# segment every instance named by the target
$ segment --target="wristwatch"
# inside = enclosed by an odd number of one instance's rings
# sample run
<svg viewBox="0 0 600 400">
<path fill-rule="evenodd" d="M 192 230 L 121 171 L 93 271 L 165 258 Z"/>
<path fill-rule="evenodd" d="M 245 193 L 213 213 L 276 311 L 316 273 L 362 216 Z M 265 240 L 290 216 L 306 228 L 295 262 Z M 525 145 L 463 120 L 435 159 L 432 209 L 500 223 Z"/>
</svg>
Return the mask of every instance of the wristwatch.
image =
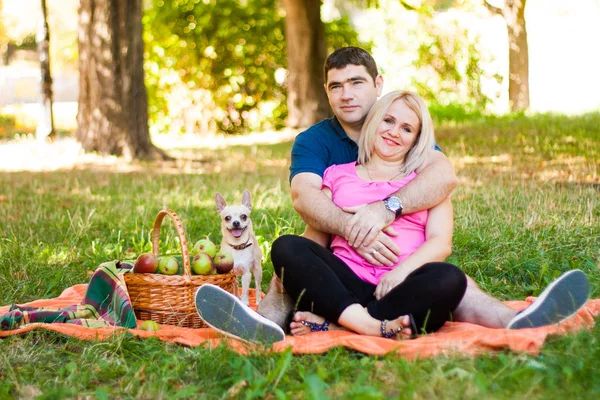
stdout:
<svg viewBox="0 0 600 400">
<path fill-rule="evenodd" d="M 395 219 L 399 218 L 401 216 L 403 209 L 401 200 L 398 197 L 392 196 L 383 200 L 385 205 L 386 209 L 394 213 L 395 215 Z"/>
</svg>

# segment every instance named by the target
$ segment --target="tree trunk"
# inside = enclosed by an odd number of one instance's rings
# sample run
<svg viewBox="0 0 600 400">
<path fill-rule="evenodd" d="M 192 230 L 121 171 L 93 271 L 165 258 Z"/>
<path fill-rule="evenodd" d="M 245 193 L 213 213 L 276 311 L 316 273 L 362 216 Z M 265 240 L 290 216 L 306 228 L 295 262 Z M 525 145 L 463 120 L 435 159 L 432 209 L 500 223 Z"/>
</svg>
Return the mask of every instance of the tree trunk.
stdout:
<svg viewBox="0 0 600 400">
<path fill-rule="evenodd" d="M 509 50 L 509 103 L 512 111 L 519 111 L 529 108 L 529 70 L 528 47 L 525 13 L 526 0 L 505 0 L 505 4 L 503 8 L 497 8 L 484 1 L 484 4 L 488 9 L 497 14 L 502 15 L 507 25 Z"/>
<path fill-rule="evenodd" d="M 127 159 L 166 159 L 165 154 L 154 146 L 150 139 L 148 124 L 148 104 L 146 88 L 144 84 L 141 0 L 81 0 L 79 12 L 79 106 L 77 118 L 78 124 L 76 137 L 86 151 L 94 151 L 104 154 L 123 156 Z"/>
<path fill-rule="evenodd" d="M 529 86 L 528 77 L 529 73 L 528 52 L 528 47 L 526 25 L 524 13 L 526 0 L 516 0 L 509 2 L 511 5 L 510 13 L 511 17 L 510 22 L 507 18 L 507 23 L 509 43 L 509 102 L 513 111 L 524 110 L 529 108 Z"/>
<path fill-rule="evenodd" d="M 40 114 L 36 131 L 36 136 L 38 140 L 45 140 L 47 137 L 54 141 L 55 135 L 53 116 L 53 104 L 52 81 L 50 66 L 49 44 L 50 40 L 46 2 L 45 0 L 41 0 L 42 20 L 37 39 L 40 64 L 41 80 L 41 93 Z"/>
<path fill-rule="evenodd" d="M 286 12 L 286 34 L 288 69 L 288 127 L 307 127 L 329 116 L 330 112 L 326 94 L 323 87 L 323 66 L 326 56 L 326 49 L 324 29 L 320 14 L 321 0 L 283 0 Z"/>
</svg>

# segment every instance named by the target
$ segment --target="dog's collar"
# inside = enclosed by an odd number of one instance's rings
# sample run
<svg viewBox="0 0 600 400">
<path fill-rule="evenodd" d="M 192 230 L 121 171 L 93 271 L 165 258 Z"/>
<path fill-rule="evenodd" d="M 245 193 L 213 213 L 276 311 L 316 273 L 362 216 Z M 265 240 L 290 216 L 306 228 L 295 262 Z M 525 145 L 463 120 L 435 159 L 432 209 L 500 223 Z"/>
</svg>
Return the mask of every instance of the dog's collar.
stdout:
<svg viewBox="0 0 600 400">
<path fill-rule="evenodd" d="M 249 241 L 243 244 L 237 245 L 232 245 L 228 243 L 229 246 L 236 250 L 243 250 L 247 248 L 252 245 L 252 243 L 249 239 Z"/>
</svg>

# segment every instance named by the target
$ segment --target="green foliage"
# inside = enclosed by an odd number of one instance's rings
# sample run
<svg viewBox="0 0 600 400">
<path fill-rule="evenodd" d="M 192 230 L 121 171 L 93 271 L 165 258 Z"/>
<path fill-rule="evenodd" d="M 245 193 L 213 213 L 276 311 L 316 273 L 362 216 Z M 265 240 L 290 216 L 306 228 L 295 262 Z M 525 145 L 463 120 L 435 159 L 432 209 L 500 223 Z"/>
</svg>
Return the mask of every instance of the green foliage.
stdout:
<svg viewBox="0 0 600 400">
<path fill-rule="evenodd" d="M 488 60 L 481 48 L 478 37 L 473 31 L 468 29 L 464 21 L 469 20 L 467 7 L 454 1 L 439 1 L 429 0 L 421 2 L 416 6 L 394 0 L 380 0 L 376 1 L 357 1 L 358 4 L 374 6 L 378 10 L 372 10 L 370 17 L 373 23 L 379 23 L 382 27 L 365 33 L 378 47 L 375 56 L 386 80 L 387 89 L 412 87 L 431 104 L 442 106 L 458 106 L 470 112 L 483 111 L 498 93 L 493 93 L 495 81 L 498 90 L 501 77 L 484 69 L 484 65 Z M 484 92 L 482 82 L 488 83 L 488 90 Z"/>
<path fill-rule="evenodd" d="M 498 83 L 502 80 L 498 74 L 488 78 L 482 67 L 478 41 L 478 37 L 470 38 L 466 29 L 457 23 L 443 29 L 428 21 L 423 21 L 425 37 L 418 49 L 418 68 L 426 78 L 414 79 L 414 85 L 422 96 L 430 101 L 430 104 L 455 105 L 461 104 L 465 108 L 469 109 L 484 110 L 491 100 L 483 91 L 481 85 L 482 79 L 489 78 L 495 79 Z"/>
<path fill-rule="evenodd" d="M 12 137 L 16 128 L 16 120 L 14 116 L 10 115 L 6 115 L 0 114 L 0 139 Z"/>
<path fill-rule="evenodd" d="M 199 131 L 210 131 L 219 130 L 231 133 L 243 132 L 252 129 L 281 127 L 287 115 L 286 102 L 286 89 L 283 83 L 286 65 L 286 45 L 284 35 L 284 15 L 276 0 L 167 1 L 155 0 L 144 16 L 146 51 L 146 66 L 151 121 L 162 130 Z M 358 43 L 357 36 L 346 18 L 326 24 L 329 47 Z M 178 120 L 188 121 L 176 126 Z"/>
</svg>

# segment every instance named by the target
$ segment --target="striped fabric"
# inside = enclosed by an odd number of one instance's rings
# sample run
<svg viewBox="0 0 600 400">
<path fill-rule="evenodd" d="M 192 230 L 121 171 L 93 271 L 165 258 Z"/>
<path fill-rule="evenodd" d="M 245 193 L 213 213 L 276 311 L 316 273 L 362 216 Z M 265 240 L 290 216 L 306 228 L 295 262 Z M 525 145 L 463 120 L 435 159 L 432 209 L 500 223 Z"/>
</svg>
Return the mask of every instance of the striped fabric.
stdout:
<svg viewBox="0 0 600 400">
<path fill-rule="evenodd" d="M 129 266 L 124 264 L 122 269 L 120 261 L 112 261 L 101 264 L 93 274 L 82 302 L 78 304 L 58 309 L 52 308 L 43 308 L 27 307 L 16 305 L 11 306 L 8 313 L 0 316 L 0 330 L 12 330 L 31 323 L 66 323 L 89 327 L 118 326 L 132 328 L 136 328 L 136 320 L 124 280 L 122 275 L 129 271 Z"/>
</svg>

